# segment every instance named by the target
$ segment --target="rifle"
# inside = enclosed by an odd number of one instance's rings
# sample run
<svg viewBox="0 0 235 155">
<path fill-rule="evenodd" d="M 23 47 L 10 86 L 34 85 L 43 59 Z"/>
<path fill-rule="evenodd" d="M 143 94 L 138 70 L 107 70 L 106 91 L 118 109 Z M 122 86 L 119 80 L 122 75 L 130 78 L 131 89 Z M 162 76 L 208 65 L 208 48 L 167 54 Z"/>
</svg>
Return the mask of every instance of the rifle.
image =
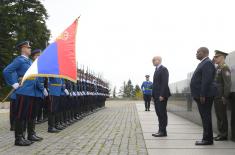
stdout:
<svg viewBox="0 0 235 155">
<path fill-rule="evenodd" d="M 6 96 L 1 102 L 2 103 L 4 103 L 15 90 L 14 87 Z"/>
<path fill-rule="evenodd" d="M 2 103 L 4 103 L 10 96 L 15 90 L 13 87 L 11 90 L 1 102 Z M 21 77 L 17 80 L 19 81 L 19 85 L 21 85 L 22 77 Z"/>
</svg>

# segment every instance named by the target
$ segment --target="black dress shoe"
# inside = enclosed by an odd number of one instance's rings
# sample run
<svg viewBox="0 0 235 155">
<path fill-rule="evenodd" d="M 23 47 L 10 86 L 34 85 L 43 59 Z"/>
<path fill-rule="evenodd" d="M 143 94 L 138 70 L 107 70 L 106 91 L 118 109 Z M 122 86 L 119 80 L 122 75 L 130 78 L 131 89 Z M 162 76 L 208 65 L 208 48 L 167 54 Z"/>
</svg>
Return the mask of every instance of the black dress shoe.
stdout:
<svg viewBox="0 0 235 155">
<path fill-rule="evenodd" d="M 67 126 L 67 124 L 63 123 L 61 123 L 61 126 L 65 129 Z"/>
<path fill-rule="evenodd" d="M 34 141 L 28 140 L 24 138 L 23 139 L 25 142 L 30 144 L 30 145 L 34 143 Z"/>
<path fill-rule="evenodd" d="M 147 109 L 144 110 L 147 111 Z"/>
<path fill-rule="evenodd" d="M 199 141 L 196 141 L 195 145 L 213 145 L 213 141 L 208 141 L 203 140 Z"/>
<path fill-rule="evenodd" d="M 39 141 L 43 140 L 43 138 L 36 135 L 35 136 L 41 140 Z"/>
<path fill-rule="evenodd" d="M 152 134 L 153 137 L 166 137 L 167 135 L 167 133 L 160 132 L 158 133 Z"/>
<path fill-rule="evenodd" d="M 32 143 L 26 140 L 21 137 L 19 139 L 18 137 L 15 141 L 15 145 L 18 146 L 28 146 L 32 144 Z"/>
<path fill-rule="evenodd" d="M 42 141 L 44 139 L 40 137 L 39 137 L 34 134 L 35 135 L 30 135 L 28 136 L 28 140 L 33 141 Z"/>
<path fill-rule="evenodd" d="M 218 136 L 213 139 L 216 141 L 225 141 L 229 139 L 226 137 Z"/>
<path fill-rule="evenodd" d="M 48 128 L 48 132 L 51 133 L 57 133 L 61 131 L 59 130 L 58 130 L 55 128 Z"/>
<path fill-rule="evenodd" d="M 66 129 L 60 125 L 56 125 L 55 127 L 57 130 L 61 130 Z"/>
</svg>

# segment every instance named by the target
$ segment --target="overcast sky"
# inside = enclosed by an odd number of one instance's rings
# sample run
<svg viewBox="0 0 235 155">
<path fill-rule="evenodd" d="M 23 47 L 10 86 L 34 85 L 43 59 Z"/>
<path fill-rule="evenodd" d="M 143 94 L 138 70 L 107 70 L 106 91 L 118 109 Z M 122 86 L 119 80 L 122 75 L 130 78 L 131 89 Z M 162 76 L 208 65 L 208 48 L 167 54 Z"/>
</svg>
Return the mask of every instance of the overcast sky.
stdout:
<svg viewBox="0 0 235 155">
<path fill-rule="evenodd" d="M 163 57 L 163 64 L 168 68 L 170 76 L 170 83 L 181 80 L 186 78 L 188 72 L 193 71 L 199 62 L 196 60 L 195 55 L 197 49 L 202 46 L 208 47 L 210 51 L 210 57 L 212 57 L 215 49 L 230 52 L 235 50 L 235 0 L 42 0 L 48 12 L 49 16 L 47 24 L 52 34 L 51 41 L 76 19 L 75 18 L 81 15 L 77 36 L 77 41 L 78 63 L 87 65 L 95 71 L 103 73 L 104 77 L 111 82 L 112 86 L 120 87 L 123 81 L 130 78 L 134 84 L 141 84 L 144 79 L 145 74 L 150 74 L 152 79 L 154 68 L 151 61 L 153 56 L 160 55 Z"/>
</svg>

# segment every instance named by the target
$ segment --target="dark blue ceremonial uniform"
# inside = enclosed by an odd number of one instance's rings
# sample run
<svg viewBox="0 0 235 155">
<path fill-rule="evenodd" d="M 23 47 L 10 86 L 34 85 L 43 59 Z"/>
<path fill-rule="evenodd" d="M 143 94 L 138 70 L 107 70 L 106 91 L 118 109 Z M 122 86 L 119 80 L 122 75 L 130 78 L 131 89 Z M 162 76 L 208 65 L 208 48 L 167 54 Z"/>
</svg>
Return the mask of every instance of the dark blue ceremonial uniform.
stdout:
<svg viewBox="0 0 235 155">
<path fill-rule="evenodd" d="M 60 132 L 55 128 L 56 126 L 56 120 L 58 123 L 58 115 L 60 102 L 60 98 L 62 90 L 62 79 L 60 78 L 56 78 L 50 77 L 52 78 L 49 78 L 48 86 L 49 92 L 50 103 L 49 104 L 49 109 L 48 126 L 48 132 Z"/>
<path fill-rule="evenodd" d="M 142 90 L 145 103 L 145 111 L 149 111 L 150 109 L 150 105 L 152 94 L 152 82 L 150 81 L 144 81 L 141 86 L 141 88 Z"/>
<path fill-rule="evenodd" d="M 24 146 L 26 145 L 30 145 L 31 143 L 25 140 L 24 133 L 26 125 L 26 121 L 27 121 L 28 131 L 28 139 L 31 139 L 32 136 L 35 135 L 34 127 L 34 123 L 32 118 L 33 110 L 33 105 L 35 101 L 35 97 L 37 93 L 36 89 L 38 89 L 38 91 L 43 91 L 43 86 L 34 78 L 30 78 L 32 79 L 27 79 L 23 84 L 23 85 L 17 88 L 13 94 L 12 97 L 16 99 L 15 108 L 15 137 L 16 139 L 15 144 Z M 25 73 L 31 65 L 32 61 L 28 58 L 27 57 L 22 55 L 15 58 L 12 63 L 7 66 L 4 70 L 3 73 L 7 83 L 12 86 L 17 83 L 21 83 L 17 80 L 23 77 Z"/>
</svg>

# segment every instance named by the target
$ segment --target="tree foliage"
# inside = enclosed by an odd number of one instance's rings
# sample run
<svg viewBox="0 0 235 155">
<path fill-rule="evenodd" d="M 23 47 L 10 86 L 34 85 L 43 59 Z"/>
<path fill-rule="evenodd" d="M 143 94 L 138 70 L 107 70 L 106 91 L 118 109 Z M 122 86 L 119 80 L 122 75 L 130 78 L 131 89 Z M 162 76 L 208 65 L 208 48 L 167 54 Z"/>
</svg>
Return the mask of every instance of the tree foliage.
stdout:
<svg viewBox="0 0 235 155">
<path fill-rule="evenodd" d="M 124 98 L 138 99 L 142 99 L 142 92 L 139 85 L 135 85 L 135 88 L 133 85 L 131 80 L 129 79 L 126 83 L 124 80 L 123 85 L 123 87 L 122 85 L 119 91 L 119 95 Z"/>
<path fill-rule="evenodd" d="M 47 28 L 46 24 L 46 20 L 48 16 L 47 12 L 40 0 L 1 0 L 0 3 L 0 87 L 4 85 L 4 80 L 2 75 L 2 71 L 4 67 L 11 62 L 13 58 L 20 54 L 15 49 L 16 44 L 21 41 L 28 40 L 31 42 L 32 49 L 39 48 L 44 49 L 48 43 L 50 36 L 50 32 Z"/>
</svg>

